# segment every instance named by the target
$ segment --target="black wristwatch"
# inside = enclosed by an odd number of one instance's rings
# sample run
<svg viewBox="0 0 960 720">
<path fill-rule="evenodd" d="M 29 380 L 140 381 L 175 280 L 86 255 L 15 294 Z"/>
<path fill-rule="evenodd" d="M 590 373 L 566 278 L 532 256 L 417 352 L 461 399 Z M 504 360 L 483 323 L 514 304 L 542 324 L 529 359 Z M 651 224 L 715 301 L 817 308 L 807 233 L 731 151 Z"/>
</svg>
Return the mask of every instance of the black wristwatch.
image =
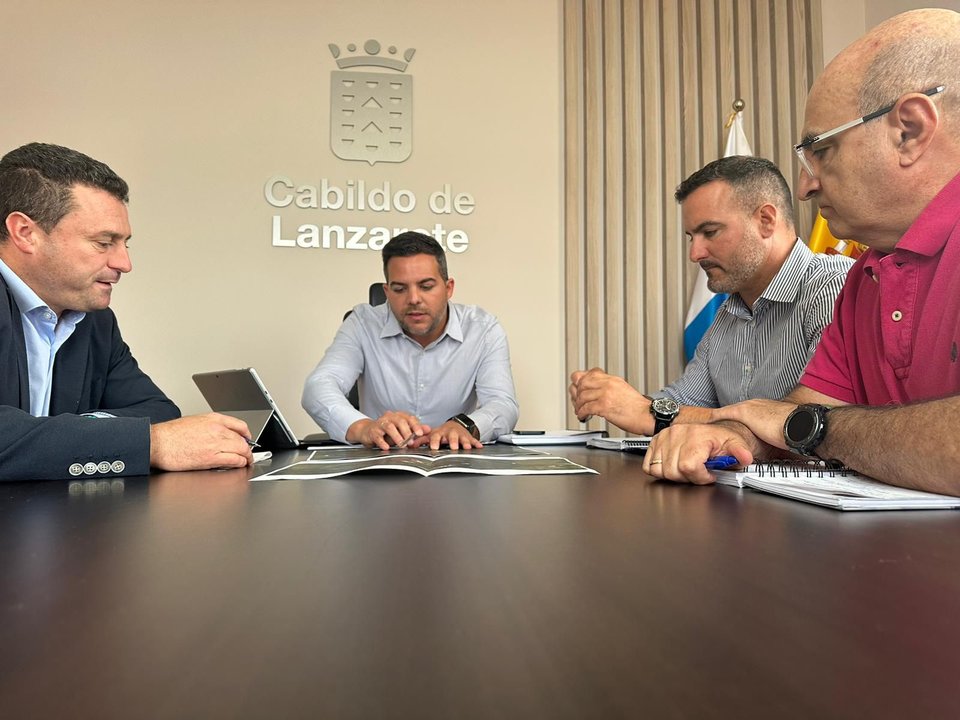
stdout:
<svg viewBox="0 0 960 720">
<path fill-rule="evenodd" d="M 672 399 L 667 397 L 656 398 L 651 400 L 650 410 L 654 417 L 655 423 L 653 434 L 656 434 L 667 427 L 669 427 L 680 411 L 680 407 L 678 403 Z"/>
<path fill-rule="evenodd" d="M 480 440 L 480 432 L 475 423 L 468 415 L 462 413 L 451 418 L 447 421 L 452 421 L 456 422 L 466 429 L 475 439 Z"/>
<path fill-rule="evenodd" d="M 802 404 L 792 411 L 785 421 L 783 429 L 783 437 L 786 445 L 795 452 L 807 456 L 814 456 L 816 449 L 824 439 L 827 431 L 827 415 L 830 409 L 826 406 L 817 404 Z"/>
</svg>

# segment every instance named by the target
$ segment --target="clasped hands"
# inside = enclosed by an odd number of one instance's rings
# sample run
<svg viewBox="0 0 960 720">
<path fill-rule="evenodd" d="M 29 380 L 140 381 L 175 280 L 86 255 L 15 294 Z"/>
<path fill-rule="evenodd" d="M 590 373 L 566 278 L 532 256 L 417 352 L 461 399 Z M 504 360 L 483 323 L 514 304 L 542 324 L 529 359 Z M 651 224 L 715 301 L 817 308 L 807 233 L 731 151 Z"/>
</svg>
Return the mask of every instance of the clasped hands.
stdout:
<svg viewBox="0 0 960 720">
<path fill-rule="evenodd" d="M 435 429 L 421 423 L 417 417 L 400 411 L 389 411 L 376 419 L 365 418 L 352 424 L 345 435 L 348 442 L 359 443 L 367 447 L 375 447 L 385 450 L 397 447 L 406 447 L 415 448 L 427 446 L 434 450 L 439 449 L 441 445 L 447 445 L 452 450 L 482 447 L 482 443 L 476 439 L 461 425 L 455 421 L 448 421 Z"/>
<path fill-rule="evenodd" d="M 679 424 L 666 428 L 654 437 L 644 457 L 643 470 L 653 477 L 702 484 L 713 483 L 714 477 L 704 464 L 711 457 L 727 455 L 735 457 L 741 465 L 748 465 L 758 460 L 771 458 L 786 449 L 782 433 L 784 422 L 796 405 L 788 402 L 761 399 L 747 401 L 709 410 L 709 424 Z"/>
</svg>

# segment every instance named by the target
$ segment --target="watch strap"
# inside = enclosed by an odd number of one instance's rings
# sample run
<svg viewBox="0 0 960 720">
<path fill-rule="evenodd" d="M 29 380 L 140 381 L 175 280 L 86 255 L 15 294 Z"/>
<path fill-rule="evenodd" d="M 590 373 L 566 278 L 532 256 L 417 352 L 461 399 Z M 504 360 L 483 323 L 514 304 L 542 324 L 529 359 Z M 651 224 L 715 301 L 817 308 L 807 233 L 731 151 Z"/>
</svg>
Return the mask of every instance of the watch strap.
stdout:
<svg viewBox="0 0 960 720">
<path fill-rule="evenodd" d="M 456 422 L 466 429 L 475 439 L 480 440 L 480 432 L 474 421 L 467 415 L 462 413 L 448 419 L 452 421 Z"/>
</svg>

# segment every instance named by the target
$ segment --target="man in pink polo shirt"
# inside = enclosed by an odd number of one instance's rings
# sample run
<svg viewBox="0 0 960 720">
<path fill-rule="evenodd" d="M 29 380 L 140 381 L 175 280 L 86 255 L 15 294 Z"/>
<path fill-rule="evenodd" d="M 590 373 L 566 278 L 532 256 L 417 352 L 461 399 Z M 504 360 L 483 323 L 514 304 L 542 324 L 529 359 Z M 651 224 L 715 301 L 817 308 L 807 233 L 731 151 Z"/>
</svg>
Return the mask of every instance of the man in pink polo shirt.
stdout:
<svg viewBox="0 0 960 720">
<path fill-rule="evenodd" d="M 804 140 L 795 147 L 801 166 L 798 188 L 802 200 L 816 199 L 835 236 L 857 239 L 871 248 L 853 267 L 837 300 L 834 316 L 797 387 L 783 401 L 753 400 L 711 411 L 711 425 L 676 425 L 657 435 L 645 457 L 644 470 L 657 477 L 703 483 L 714 480 L 702 463 L 710 456 L 733 455 L 742 463 L 795 454 L 836 459 L 863 473 L 892 484 L 938 492 L 960 495 L 960 306 L 960 14 L 947 10 L 925 9 L 904 13 L 884 22 L 840 53 L 813 84 L 806 106 Z"/>
</svg>

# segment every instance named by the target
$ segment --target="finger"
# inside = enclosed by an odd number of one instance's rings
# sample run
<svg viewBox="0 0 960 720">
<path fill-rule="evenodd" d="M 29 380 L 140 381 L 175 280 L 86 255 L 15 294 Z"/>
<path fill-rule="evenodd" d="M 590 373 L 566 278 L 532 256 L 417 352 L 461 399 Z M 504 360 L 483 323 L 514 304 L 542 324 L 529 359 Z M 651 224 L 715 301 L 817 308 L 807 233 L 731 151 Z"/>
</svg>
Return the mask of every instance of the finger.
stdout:
<svg viewBox="0 0 960 720">
<path fill-rule="evenodd" d="M 232 467 L 230 468 L 244 467 L 252 464 L 252 454 L 249 459 L 243 455 L 232 452 L 220 452 L 215 455 L 213 467 Z"/>
<path fill-rule="evenodd" d="M 244 437 L 251 437 L 251 433 L 246 423 L 239 419 L 231 416 L 218 413 L 209 413 L 210 417 L 216 419 L 220 425 Z"/>
<path fill-rule="evenodd" d="M 374 435 L 374 441 L 376 445 L 382 449 L 387 449 L 400 443 L 405 437 L 397 426 L 396 422 L 384 415 L 377 422 L 377 431 Z"/>
<path fill-rule="evenodd" d="M 644 460 L 643 471 L 652 476 L 659 477 L 662 475 L 662 457 L 648 449 Z"/>
</svg>

